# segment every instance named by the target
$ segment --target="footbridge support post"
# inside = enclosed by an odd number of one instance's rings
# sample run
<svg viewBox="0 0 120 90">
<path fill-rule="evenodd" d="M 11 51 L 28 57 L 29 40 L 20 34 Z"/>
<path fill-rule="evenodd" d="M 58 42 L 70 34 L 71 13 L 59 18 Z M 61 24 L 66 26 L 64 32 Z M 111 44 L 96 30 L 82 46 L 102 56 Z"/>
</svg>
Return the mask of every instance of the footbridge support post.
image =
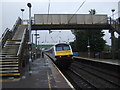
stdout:
<svg viewBox="0 0 120 90">
<path fill-rule="evenodd" d="M 112 59 L 115 59 L 115 49 L 116 51 L 115 46 L 115 38 L 114 31 L 112 30 L 110 30 L 111 36 L 111 47 L 112 55 Z"/>
</svg>

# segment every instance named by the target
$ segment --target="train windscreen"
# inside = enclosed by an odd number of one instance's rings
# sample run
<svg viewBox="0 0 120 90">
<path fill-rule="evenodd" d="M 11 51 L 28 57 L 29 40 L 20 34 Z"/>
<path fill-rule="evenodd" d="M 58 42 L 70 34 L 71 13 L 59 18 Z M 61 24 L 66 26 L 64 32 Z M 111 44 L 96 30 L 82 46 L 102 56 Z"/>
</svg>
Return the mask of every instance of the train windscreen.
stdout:
<svg viewBox="0 0 120 90">
<path fill-rule="evenodd" d="M 70 47 L 68 46 L 58 46 L 57 48 L 56 46 L 56 51 L 68 50 L 70 50 Z"/>
</svg>

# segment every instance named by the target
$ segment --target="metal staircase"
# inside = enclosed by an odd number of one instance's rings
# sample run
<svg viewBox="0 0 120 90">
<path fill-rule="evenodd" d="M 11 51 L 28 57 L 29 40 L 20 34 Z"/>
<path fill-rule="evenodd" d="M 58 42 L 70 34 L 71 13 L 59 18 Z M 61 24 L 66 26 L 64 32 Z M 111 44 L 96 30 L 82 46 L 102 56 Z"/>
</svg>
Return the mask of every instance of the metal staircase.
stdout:
<svg viewBox="0 0 120 90">
<path fill-rule="evenodd" d="M 22 25 L 18 25 L 17 29 L 13 35 L 12 39 L 7 39 L 5 44 L 1 51 L 0 52 L 0 76 L 2 77 L 2 81 L 4 79 L 13 79 L 20 76 L 21 74 L 21 69 L 23 62 L 22 64 L 21 53 L 25 54 L 24 53 L 23 51 L 22 53 L 23 49 L 23 48 L 26 43 L 27 30 L 26 27 L 28 26 Z"/>
<path fill-rule="evenodd" d="M 7 41 L 7 43 L 5 47 L 6 48 L 3 48 L 2 52 L 0 54 L 0 76 L 2 76 L 2 78 L 6 77 L 19 76 L 20 75 L 19 70 L 19 61 L 18 57 L 15 53 L 18 51 L 15 49 L 19 47 L 19 44 L 16 44 L 16 41 Z"/>
</svg>

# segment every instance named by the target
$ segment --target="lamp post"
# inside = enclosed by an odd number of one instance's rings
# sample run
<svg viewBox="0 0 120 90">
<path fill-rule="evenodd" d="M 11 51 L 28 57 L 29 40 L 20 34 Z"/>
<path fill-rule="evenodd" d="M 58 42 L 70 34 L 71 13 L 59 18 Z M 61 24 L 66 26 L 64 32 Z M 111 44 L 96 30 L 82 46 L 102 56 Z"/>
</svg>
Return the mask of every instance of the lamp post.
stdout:
<svg viewBox="0 0 120 90">
<path fill-rule="evenodd" d="M 112 11 L 113 21 L 113 25 L 114 23 L 114 15 L 115 9 L 110 10 Z"/>
<path fill-rule="evenodd" d="M 31 74 L 32 73 L 31 68 L 32 54 L 31 56 L 32 52 L 31 49 L 32 49 L 31 36 L 31 7 L 32 7 L 31 3 L 27 3 L 27 5 L 29 8 L 29 21 L 28 25 L 29 35 L 29 44 L 28 42 L 29 46 L 29 74 Z"/>
<path fill-rule="evenodd" d="M 36 37 L 36 60 L 38 57 L 38 45 L 37 40 L 41 37 Z"/>
<path fill-rule="evenodd" d="M 112 52 L 112 59 L 115 59 L 115 39 L 114 30 L 111 30 L 111 40 Z M 110 10 L 112 11 L 112 15 L 113 17 L 112 21 L 113 23 L 111 24 L 115 24 L 114 21 L 114 13 L 115 9 Z"/>
<path fill-rule="evenodd" d="M 23 15 L 24 9 L 21 9 L 22 13 L 22 21 L 23 19 Z"/>
<path fill-rule="evenodd" d="M 112 11 L 113 18 L 114 20 L 114 13 L 115 9 L 110 10 Z"/>
<path fill-rule="evenodd" d="M 90 48 L 89 37 L 88 39 L 88 47 L 87 45 L 88 51 L 88 57 L 90 57 Z"/>
<path fill-rule="evenodd" d="M 35 41 L 36 47 L 35 45 L 36 55 L 35 53 L 36 56 L 35 57 L 37 58 L 37 36 L 39 36 L 39 34 L 37 33 L 37 29 L 34 35 L 35 35 Z"/>
<path fill-rule="evenodd" d="M 93 25 L 93 15 L 97 14 L 96 13 L 96 10 L 95 9 L 91 9 L 90 11 L 89 9 L 89 13 L 91 16 L 91 22 Z"/>
</svg>

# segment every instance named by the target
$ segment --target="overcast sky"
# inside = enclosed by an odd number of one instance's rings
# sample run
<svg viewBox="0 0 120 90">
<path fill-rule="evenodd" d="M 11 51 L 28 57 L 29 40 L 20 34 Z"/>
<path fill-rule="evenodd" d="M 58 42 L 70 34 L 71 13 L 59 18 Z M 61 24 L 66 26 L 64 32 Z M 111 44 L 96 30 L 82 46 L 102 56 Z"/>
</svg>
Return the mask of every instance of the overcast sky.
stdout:
<svg viewBox="0 0 120 90">
<path fill-rule="evenodd" d="M 24 8 L 25 10 L 23 16 L 24 19 L 28 19 L 28 10 L 27 3 L 31 3 L 32 5 L 32 16 L 34 16 L 34 14 L 48 14 L 48 8 L 49 0 L 2 0 L 0 3 L 0 13 L 3 13 L 1 14 L 0 15 L 0 29 L 0 37 L 3 32 L 4 32 L 5 28 L 10 28 L 11 30 L 14 24 L 17 19 L 17 18 L 22 16 L 21 8 Z M 87 1 L 84 4 L 77 13 L 78 14 L 89 14 L 89 10 L 92 9 L 96 9 L 97 14 L 108 14 L 106 15 L 111 16 L 111 9 L 115 9 L 115 13 L 117 13 L 114 15 L 116 19 L 118 16 L 118 1 L 120 1 L 120 0 L 86 0 Z M 83 1 L 85 1 L 85 0 L 50 0 L 50 9 L 49 14 L 74 14 Z M 49 34 L 48 31 L 39 31 L 40 36 L 39 43 L 45 42 L 45 41 L 50 43 L 62 41 L 72 41 L 74 39 L 74 35 L 69 31 L 54 31 L 53 33 Z M 104 39 L 107 40 L 107 44 L 110 44 L 110 36 L 108 32 L 109 31 L 105 31 L 105 35 Z"/>
</svg>

